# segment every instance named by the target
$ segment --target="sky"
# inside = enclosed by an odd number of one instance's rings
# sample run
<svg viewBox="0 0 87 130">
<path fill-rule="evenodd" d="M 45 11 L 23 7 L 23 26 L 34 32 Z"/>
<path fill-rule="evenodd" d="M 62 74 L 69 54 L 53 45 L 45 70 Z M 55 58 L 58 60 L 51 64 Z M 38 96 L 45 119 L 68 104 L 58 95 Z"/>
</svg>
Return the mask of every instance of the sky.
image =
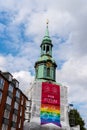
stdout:
<svg viewBox="0 0 87 130">
<path fill-rule="evenodd" d="M 56 81 L 59 83 L 68 87 L 68 102 L 73 104 L 75 108 L 77 108 L 86 124 L 87 120 L 87 1 L 85 0 L 29 0 L 0 0 L 0 70 L 2 71 L 6 71 L 10 72 L 13 76 L 15 78 L 20 82 L 20 89 L 25 92 L 30 87 L 30 83 L 33 82 L 35 73 L 34 65 L 40 56 L 40 45 L 44 36 L 46 28 L 46 20 L 49 19 L 49 34 L 51 38 L 53 45 L 53 58 L 55 59 L 58 66 L 56 72 Z M 87 128 L 87 123 L 86 126 Z"/>
</svg>

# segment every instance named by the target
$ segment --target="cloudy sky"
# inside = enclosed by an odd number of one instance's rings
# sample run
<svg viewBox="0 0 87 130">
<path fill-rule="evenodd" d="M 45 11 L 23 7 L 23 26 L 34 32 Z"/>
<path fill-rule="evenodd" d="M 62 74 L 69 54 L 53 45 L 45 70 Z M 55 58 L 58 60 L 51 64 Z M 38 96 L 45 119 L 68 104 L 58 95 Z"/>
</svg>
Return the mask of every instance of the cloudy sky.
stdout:
<svg viewBox="0 0 87 130">
<path fill-rule="evenodd" d="M 34 68 L 34 64 L 37 60 L 40 55 L 40 45 L 43 37 L 45 33 L 46 25 L 46 19 L 49 19 L 49 30 L 53 45 L 54 45 L 53 50 L 53 56 L 56 61 L 57 65 L 58 65 L 56 73 L 56 78 L 57 82 L 62 83 L 62 84 L 67 86 L 68 87 L 68 91 L 69 103 L 73 103 L 75 108 L 77 108 L 86 123 L 87 121 L 87 1 L 85 0 L 30 0 L 0 0 L 0 70 L 4 71 L 8 71 L 13 74 L 14 77 L 19 81 L 20 81 L 20 87 L 24 92 L 25 88 L 30 88 L 30 82 L 32 82 L 34 78 L 35 73 Z"/>
</svg>

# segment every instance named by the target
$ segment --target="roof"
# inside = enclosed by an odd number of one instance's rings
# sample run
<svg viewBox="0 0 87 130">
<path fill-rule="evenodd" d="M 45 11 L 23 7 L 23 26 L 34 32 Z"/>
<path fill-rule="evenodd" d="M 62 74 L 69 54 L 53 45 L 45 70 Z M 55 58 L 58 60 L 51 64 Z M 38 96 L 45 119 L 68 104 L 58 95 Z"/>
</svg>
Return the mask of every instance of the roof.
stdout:
<svg viewBox="0 0 87 130">
<path fill-rule="evenodd" d="M 46 55 L 41 56 L 38 60 L 39 61 L 44 61 L 51 60 L 53 64 L 54 62 L 55 64 L 55 60 L 51 57 Z"/>
</svg>

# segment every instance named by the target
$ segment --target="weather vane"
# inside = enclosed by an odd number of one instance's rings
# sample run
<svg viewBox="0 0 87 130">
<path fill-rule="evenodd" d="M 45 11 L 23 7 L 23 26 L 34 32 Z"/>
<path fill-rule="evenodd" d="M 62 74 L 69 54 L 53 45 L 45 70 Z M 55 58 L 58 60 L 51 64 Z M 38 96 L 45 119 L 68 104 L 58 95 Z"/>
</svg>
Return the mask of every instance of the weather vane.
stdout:
<svg viewBox="0 0 87 130">
<path fill-rule="evenodd" d="M 49 20 L 47 18 L 46 24 L 48 25 L 49 24 Z"/>
</svg>

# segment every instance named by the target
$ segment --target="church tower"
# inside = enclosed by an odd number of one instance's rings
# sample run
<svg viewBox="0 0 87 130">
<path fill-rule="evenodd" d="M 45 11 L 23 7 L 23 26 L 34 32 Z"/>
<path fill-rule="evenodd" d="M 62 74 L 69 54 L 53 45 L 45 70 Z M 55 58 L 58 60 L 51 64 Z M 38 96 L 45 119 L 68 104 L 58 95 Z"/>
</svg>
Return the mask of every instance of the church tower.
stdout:
<svg viewBox="0 0 87 130">
<path fill-rule="evenodd" d="M 47 23 L 45 35 L 42 40 L 42 42 L 40 46 L 41 50 L 41 53 L 39 58 L 35 63 L 35 79 L 33 83 L 31 85 L 30 91 L 29 98 L 31 101 L 31 105 L 30 122 L 29 127 L 31 127 L 31 130 L 45 130 L 43 129 L 50 130 L 69 130 L 68 114 L 67 103 L 68 105 L 67 98 L 67 87 L 63 86 L 60 84 L 56 82 L 56 69 L 57 65 L 55 61 L 52 56 L 52 51 L 53 45 L 51 39 L 49 35 L 48 22 Z"/>
<path fill-rule="evenodd" d="M 45 35 L 40 46 L 41 48 L 41 53 L 40 57 L 36 63 L 35 64 L 35 68 L 36 74 L 35 79 L 38 80 L 42 80 L 55 81 L 56 69 L 57 66 L 55 61 L 52 57 L 52 49 L 53 45 L 49 35 L 48 25 L 48 21 L 47 23 Z"/>
</svg>

